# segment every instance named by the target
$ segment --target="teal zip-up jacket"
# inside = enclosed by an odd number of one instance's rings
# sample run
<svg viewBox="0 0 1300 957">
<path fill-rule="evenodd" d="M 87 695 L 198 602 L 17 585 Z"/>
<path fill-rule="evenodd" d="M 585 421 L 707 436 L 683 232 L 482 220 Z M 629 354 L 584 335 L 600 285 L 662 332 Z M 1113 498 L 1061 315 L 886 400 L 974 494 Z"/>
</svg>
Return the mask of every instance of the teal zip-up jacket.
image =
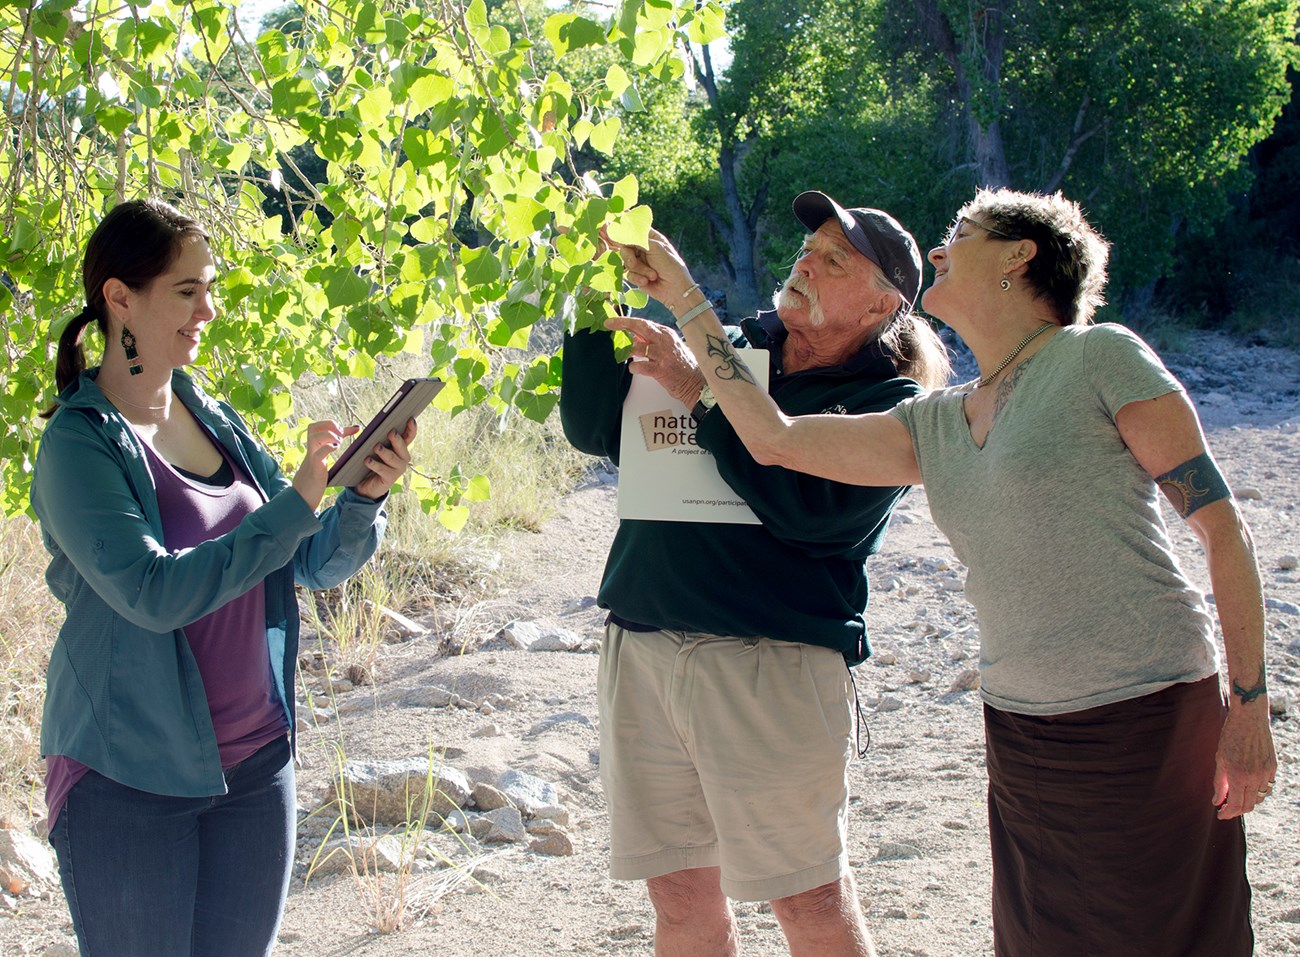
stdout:
<svg viewBox="0 0 1300 957">
<path fill-rule="evenodd" d="M 892 509 L 907 487 L 857 487 L 754 461 L 719 407 L 705 415 L 696 432 L 697 443 L 712 454 L 722 477 L 759 517 L 761 525 L 621 520 L 608 557 L 597 601 L 621 620 L 640 626 L 742 637 L 762 636 L 829 647 L 839 651 L 854 665 L 870 654 L 864 614 L 870 593 L 864 560 L 879 549 Z M 899 375 L 891 357 L 871 342 L 845 364 L 784 374 L 779 365 L 786 331 L 773 311 L 748 320 L 731 332 L 734 343 L 768 349 L 773 360 L 769 393 L 787 415 L 830 413 L 853 414 L 883 411 L 922 391 L 917 382 Z M 618 462 L 622 406 L 632 379 L 626 363 L 616 362 L 610 334 L 595 332 L 566 335 L 562 361 L 561 417 L 566 436 L 577 449 Z"/>
<path fill-rule="evenodd" d="M 265 580 L 266 632 L 275 687 L 291 729 L 296 725 L 292 694 L 297 659 L 299 620 L 293 582 L 318 590 L 340 584 L 370 558 L 381 539 L 386 519 L 382 504 L 345 489 L 332 506 L 316 516 L 232 408 L 205 395 L 183 371 L 172 374 L 175 395 L 254 482 L 267 501 L 229 533 L 178 553 L 166 549 L 156 491 L 142 442 L 94 382 L 98 370 L 90 370 L 64 390 L 39 443 L 30 495 L 51 560 L 45 577 L 55 597 L 66 606 L 66 619 L 51 650 L 41 735 L 42 754 L 68 756 L 125 785 L 152 793 L 188 797 L 222 794 L 226 789 L 203 683 L 183 628 Z"/>
</svg>

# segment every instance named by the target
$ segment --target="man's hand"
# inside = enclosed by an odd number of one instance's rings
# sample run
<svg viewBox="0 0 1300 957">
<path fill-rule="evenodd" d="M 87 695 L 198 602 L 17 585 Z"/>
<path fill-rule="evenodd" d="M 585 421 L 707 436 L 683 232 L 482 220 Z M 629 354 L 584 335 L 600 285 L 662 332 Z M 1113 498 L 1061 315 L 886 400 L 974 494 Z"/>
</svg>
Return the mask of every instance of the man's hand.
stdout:
<svg viewBox="0 0 1300 957">
<path fill-rule="evenodd" d="M 662 233 L 650 229 L 648 248 L 628 246 L 613 242 L 602 228 L 601 237 L 609 248 L 619 253 L 623 261 L 625 279 L 658 301 L 668 306 L 675 315 L 682 311 L 680 307 L 685 305 L 683 297 L 696 287 L 688 268 L 676 250 Z"/>
<path fill-rule="evenodd" d="M 629 370 L 635 375 L 646 375 L 658 381 L 669 393 L 689 410 L 693 407 L 706 381 L 693 356 L 681 338 L 671 328 L 636 317 L 620 316 L 606 320 L 606 329 L 626 331 L 633 339 L 632 360 Z"/>
</svg>

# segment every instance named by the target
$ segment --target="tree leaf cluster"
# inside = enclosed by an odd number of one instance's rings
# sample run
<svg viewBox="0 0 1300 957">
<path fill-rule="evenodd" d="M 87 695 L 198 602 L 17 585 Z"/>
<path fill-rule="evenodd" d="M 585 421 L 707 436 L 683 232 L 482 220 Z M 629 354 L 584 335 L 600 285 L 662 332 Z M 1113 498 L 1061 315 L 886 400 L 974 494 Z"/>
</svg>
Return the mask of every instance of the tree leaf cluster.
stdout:
<svg viewBox="0 0 1300 957">
<path fill-rule="evenodd" d="M 245 32 L 228 0 L 118 4 L 109 0 L 48 0 L 0 6 L 0 134 L 6 146 L 0 157 L 0 349 L 0 452 L 6 513 L 24 510 L 40 409 L 50 401 L 53 345 L 63 324 L 84 302 L 78 269 L 85 241 L 105 210 L 127 198 L 154 194 L 175 203 L 208 227 L 219 270 L 219 322 L 209 327 L 198 371 L 216 393 L 228 397 L 292 466 L 294 413 L 289 386 L 303 377 L 373 377 L 406 352 L 448 382 L 438 402 L 453 411 L 480 404 L 542 420 L 558 400 L 558 361 L 525 351 L 532 327 L 545 317 L 579 328 L 603 321 L 621 294 L 620 269 L 598 245 L 602 225 L 643 242 L 652 217 L 631 174 L 610 182 L 574 163 L 584 149 L 606 156 L 618 149 L 623 115 L 640 82 L 668 82 L 681 74 L 680 45 L 720 35 L 720 4 L 693 0 L 623 0 L 611 8 L 533 6 L 541 24 L 501 16 L 482 0 L 327 0 L 309 3 L 254 37 Z M 416 475 L 411 482 L 429 510 L 453 506 L 472 484 Z M 606 60 L 602 73 L 587 68 L 598 50 Z"/>
</svg>

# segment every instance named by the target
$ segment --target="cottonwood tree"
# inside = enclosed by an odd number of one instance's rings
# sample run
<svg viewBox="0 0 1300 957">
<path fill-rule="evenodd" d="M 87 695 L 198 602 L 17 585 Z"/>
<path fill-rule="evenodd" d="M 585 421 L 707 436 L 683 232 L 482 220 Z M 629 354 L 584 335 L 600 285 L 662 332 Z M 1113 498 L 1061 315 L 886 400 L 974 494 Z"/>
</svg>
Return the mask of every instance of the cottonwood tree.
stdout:
<svg viewBox="0 0 1300 957">
<path fill-rule="evenodd" d="M 270 443 L 291 456 L 292 385 L 301 375 L 370 377 L 387 357 L 414 352 L 448 383 L 439 401 L 452 411 L 483 403 L 542 419 L 555 403 L 559 363 L 547 354 L 528 362 L 510 359 L 539 318 L 556 317 L 579 327 L 602 320 L 621 291 L 617 265 L 597 244 L 602 224 L 620 238 L 643 241 L 652 218 L 631 175 L 607 183 L 574 167 L 575 149 L 615 152 L 627 99 L 647 77 L 670 83 L 683 73 L 679 47 L 720 37 L 723 11 L 716 0 L 634 0 L 553 10 L 538 30 L 498 23 L 482 0 L 327 0 L 305 3 L 299 20 L 253 37 L 239 23 L 228 0 L 122 3 L 115 0 L 0 1 L 0 223 L 0 449 L 5 513 L 23 511 L 38 428 L 35 412 L 50 400 L 53 344 L 63 323 L 82 306 L 79 265 L 86 238 L 106 209 L 127 198 L 154 194 L 173 201 L 208 226 L 219 266 L 222 321 L 209 328 L 198 372 L 247 415 Z M 605 72 L 574 83 L 563 64 L 580 50 L 611 50 Z M 430 510 L 455 502 L 466 488 L 417 476 L 411 482 Z M 307 148 L 324 172 L 300 170 L 293 158 Z M 268 192 L 279 199 L 275 214 L 262 208 Z"/>
<path fill-rule="evenodd" d="M 1070 4 L 1033 0 L 819 0 L 796 4 L 774 0 L 738 0 L 727 10 L 733 60 L 723 71 L 699 48 L 693 66 L 699 88 L 689 125 L 697 150 L 717 172 L 708 179 L 649 193 L 661 226 L 689 240 L 688 254 L 714 258 L 746 307 L 752 308 L 786 267 L 798 230 L 790 224 L 789 199 L 802 188 L 821 188 L 846 201 L 889 208 L 926 244 L 937 242 L 952 211 L 981 185 L 1064 192 L 1083 202 L 1114 244 L 1112 291 L 1138 295 L 1169 270 L 1177 232 L 1210 225 L 1226 213 L 1228 197 L 1248 183 L 1243 157 L 1268 134 L 1288 93 L 1286 67 L 1297 58 L 1295 0 L 1099 0 Z"/>
<path fill-rule="evenodd" d="M 1086 204 L 1114 242 L 1113 275 L 1118 287 L 1136 295 L 1148 290 L 1171 266 L 1175 235 L 1182 227 L 1205 228 L 1225 213 L 1229 195 L 1247 183 L 1244 159 L 1251 147 L 1268 135 L 1289 94 L 1285 69 L 1296 57 L 1297 4 L 1291 0 L 1103 0 L 1063 5 L 1042 0 L 910 0 L 919 19 L 921 46 L 945 69 L 955 135 L 952 167 L 968 169 L 972 185 L 1005 186 L 1050 192 L 1060 189 Z"/>
</svg>

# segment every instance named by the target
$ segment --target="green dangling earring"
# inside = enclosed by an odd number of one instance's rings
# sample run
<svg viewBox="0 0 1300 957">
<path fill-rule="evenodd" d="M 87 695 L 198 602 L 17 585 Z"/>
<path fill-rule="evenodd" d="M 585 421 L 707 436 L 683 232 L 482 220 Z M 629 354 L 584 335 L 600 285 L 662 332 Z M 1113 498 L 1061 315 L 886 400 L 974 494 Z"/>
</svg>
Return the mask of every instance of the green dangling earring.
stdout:
<svg viewBox="0 0 1300 957">
<path fill-rule="evenodd" d="M 133 376 L 142 373 L 143 366 L 136 348 L 136 339 L 124 325 L 120 339 L 128 364 L 128 372 Z"/>
</svg>

